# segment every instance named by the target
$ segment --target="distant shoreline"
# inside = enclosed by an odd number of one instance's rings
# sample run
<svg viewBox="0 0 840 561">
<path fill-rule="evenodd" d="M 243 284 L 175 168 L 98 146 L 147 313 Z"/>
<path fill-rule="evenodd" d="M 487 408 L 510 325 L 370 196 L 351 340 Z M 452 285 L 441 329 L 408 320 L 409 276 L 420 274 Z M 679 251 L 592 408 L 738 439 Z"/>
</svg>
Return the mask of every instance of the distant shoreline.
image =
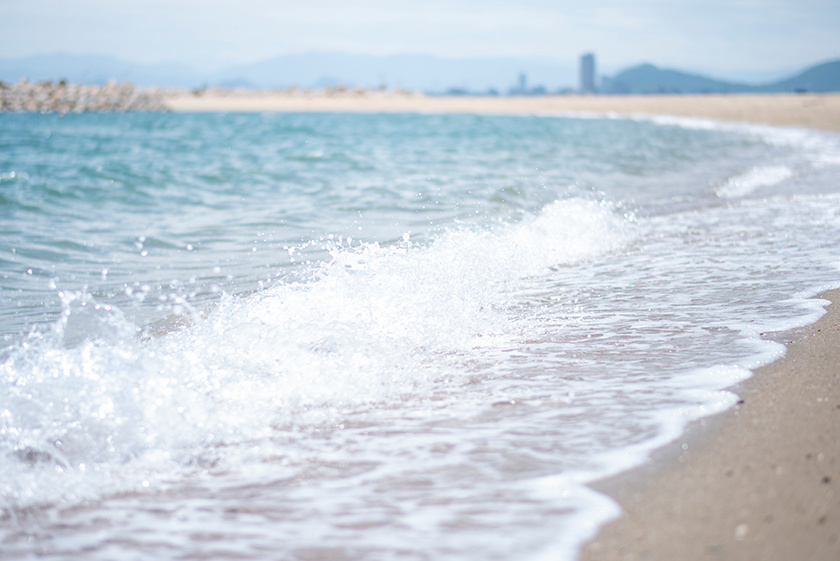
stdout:
<svg viewBox="0 0 840 561">
<path fill-rule="evenodd" d="M 0 84 L 0 112 L 54 112 L 63 113 L 86 112 L 159 111 L 194 112 L 398 112 L 439 113 L 514 114 L 664 115 L 802 127 L 840 132 L 840 93 L 766 94 L 686 94 L 491 96 L 434 96 L 398 90 L 328 88 L 319 90 L 233 90 L 217 89 L 195 90 L 134 87 L 129 83 L 118 84 L 111 82 L 102 86 L 44 82 L 30 83 L 23 81 L 13 85 Z"/>
<path fill-rule="evenodd" d="M 406 92 L 336 92 L 288 92 L 226 95 L 210 92 L 199 95 L 184 95 L 165 98 L 166 108 L 181 112 L 406 112 L 506 114 L 581 113 L 631 115 L 665 115 L 758 123 L 783 126 L 795 126 L 840 132 L 840 93 L 822 94 L 680 94 L 658 95 L 558 95 L 513 97 L 431 96 Z"/>
</svg>

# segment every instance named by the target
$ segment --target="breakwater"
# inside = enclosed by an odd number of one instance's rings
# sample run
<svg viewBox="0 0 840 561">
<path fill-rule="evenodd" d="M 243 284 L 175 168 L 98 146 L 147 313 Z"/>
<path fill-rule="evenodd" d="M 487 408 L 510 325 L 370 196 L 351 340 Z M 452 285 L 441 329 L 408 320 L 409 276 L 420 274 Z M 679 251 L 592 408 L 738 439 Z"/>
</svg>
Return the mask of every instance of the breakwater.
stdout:
<svg viewBox="0 0 840 561">
<path fill-rule="evenodd" d="M 0 112 L 47 112 L 70 113 L 76 112 L 167 111 L 164 101 L 170 91 L 159 88 L 139 88 L 130 83 L 119 83 L 111 81 L 103 85 L 86 85 L 44 81 L 32 83 L 22 80 L 12 85 L 0 82 Z"/>
<path fill-rule="evenodd" d="M 171 100 L 223 100 L 227 103 L 249 102 L 264 100 L 314 100 L 338 98 L 343 99 L 370 99 L 374 100 L 415 97 L 419 94 L 398 89 L 394 90 L 335 87 L 319 89 L 299 89 L 295 87 L 272 90 L 231 89 L 218 87 L 189 89 L 152 87 L 146 88 L 137 87 L 130 83 L 109 82 L 104 85 L 84 85 L 45 81 L 32 83 L 22 80 L 13 85 L 0 82 L 0 112 L 56 112 L 60 113 L 142 111 L 167 111 L 171 109 Z"/>
</svg>

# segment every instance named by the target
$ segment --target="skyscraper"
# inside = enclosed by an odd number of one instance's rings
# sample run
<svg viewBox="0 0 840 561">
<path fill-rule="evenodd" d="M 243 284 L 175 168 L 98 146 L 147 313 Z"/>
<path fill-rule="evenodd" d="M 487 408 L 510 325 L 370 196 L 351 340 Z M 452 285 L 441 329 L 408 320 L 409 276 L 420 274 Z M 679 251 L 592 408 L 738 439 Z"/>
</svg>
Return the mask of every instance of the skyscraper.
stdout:
<svg viewBox="0 0 840 561">
<path fill-rule="evenodd" d="M 595 81 L 595 59 L 594 55 L 590 53 L 582 54 L 580 61 L 580 94 L 592 94 L 596 92 Z"/>
</svg>

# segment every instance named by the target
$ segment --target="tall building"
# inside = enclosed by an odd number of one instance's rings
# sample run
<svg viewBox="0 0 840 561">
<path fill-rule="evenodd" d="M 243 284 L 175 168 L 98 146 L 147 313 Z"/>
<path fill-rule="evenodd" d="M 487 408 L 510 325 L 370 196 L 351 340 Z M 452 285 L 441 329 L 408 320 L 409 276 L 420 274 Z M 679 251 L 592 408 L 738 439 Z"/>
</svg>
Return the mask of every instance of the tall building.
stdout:
<svg viewBox="0 0 840 561">
<path fill-rule="evenodd" d="M 580 63 L 580 94 L 592 94 L 596 92 L 595 79 L 595 58 L 593 54 L 588 53 L 581 56 Z"/>
</svg>

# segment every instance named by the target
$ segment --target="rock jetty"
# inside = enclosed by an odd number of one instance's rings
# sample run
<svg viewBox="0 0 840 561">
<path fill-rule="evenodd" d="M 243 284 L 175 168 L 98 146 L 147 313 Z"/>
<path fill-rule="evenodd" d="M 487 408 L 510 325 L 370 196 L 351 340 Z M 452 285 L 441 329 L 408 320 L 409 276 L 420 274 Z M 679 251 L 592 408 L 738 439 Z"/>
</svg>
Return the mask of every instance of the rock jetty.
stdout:
<svg viewBox="0 0 840 561">
<path fill-rule="evenodd" d="M 30 83 L 24 79 L 13 85 L 0 82 L 0 112 L 56 112 L 61 113 L 143 111 L 166 111 L 165 100 L 168 94 L 166 90 L 155 88 L 138 88 L 129 83 L 119 83 L 112 81 L 102 85 L 89 85 L 69 84 L 64 81 L 54 83 L 46 81 Z"/>
<path fill-rule="evenodd" d="M 34 83 L 22 80 L 13 85 L 0 82 L 0 112 L 17 112 L 62 113 L 146 111 L 168 111 L 181 100 L 188 99 L 234 100 L 238 99 L 255 100 L 267 99 L 284 100 L 316 100 L 329 98 L 350 99 L 374 99 L 415 97 L 421 94 L 398 89 L 394 90 L 338 87 L 329 87 L 322 89 L 299 89 L 295 87 L 274 90 L 211 88 L 202 87 L 190 90 L 181 88 L 140 88 L 128 83 L 109 82 L 104 85 L 91 85 L 69 84 L 62 80 L 58 82 L 42 81 Z"/>
</svg>

